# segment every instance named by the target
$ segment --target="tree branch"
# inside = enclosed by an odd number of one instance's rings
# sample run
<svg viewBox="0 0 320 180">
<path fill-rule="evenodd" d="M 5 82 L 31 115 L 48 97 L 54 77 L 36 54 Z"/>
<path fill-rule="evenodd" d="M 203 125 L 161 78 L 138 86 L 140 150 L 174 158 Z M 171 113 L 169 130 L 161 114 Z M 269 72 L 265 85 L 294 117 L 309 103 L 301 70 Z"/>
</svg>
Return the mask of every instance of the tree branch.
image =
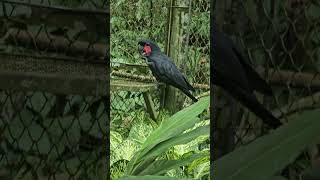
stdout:
<svg viewBox="0 0 320 180">
<path fill-rule="evenodd" d="M 69 55 L 76 56 L 82 55 L 85 56 L 92 56 L 97 57 L 102 60 L 107 51 L 107 46 L 101 43 L 91 43 L 84 41 L 71 41 L 66 38 L 62 36 L 56 36 L 48 34 L 43 31 L 37 34 L 29 32 L 28 31 L 15 28 L 10 28 L 4 38 L 6 43 L 13 45 L 20 46 L 27 48 L 32 48 L 36 50 L 49 50 L 55 52 L 62 52 Z"/>
<path fill-rule="evenodd" d="M 256 69 L 262 77 L 267 77 L 267 82 L 268 81 L 272 84 L 284 85 L 288 85 L 296 87 L 307 87 L 320 88 L 320 75 L 317 73 L 311 74 L 313 73 L 301 72 L 297 72 L 285 70 L 278 70 L 270 68 L 267 72 L 264 71 L 266 70 L 262 68 L 258 68 Z M 264 74 L 267 73 L 267 76 Z"/>
<path fill-rule="evenodd" d="M 273 110 L 272 112 L 276 117 L 281 118 L 292 114 L 296 112 L 304 110 L 313 109 L 320 107 L 319 105 L 320 99 L 320 90 L 319 92 L 312 94 L 314 95 L 304 97 L 298 100 L 291 104 L 286 105 L 283 107 L 282 108 Z"/>
<path fill-rule="evenodd" d="M 156 79 L 154 77 L 148 76 L 137 75 L 129 73 L 121 72 L 117 71 L 113 71 L 111 74 L 112 77 L 112 75 L 114 76 L 126 78 L 130 79 L 137 80 L 145 82 L 147 81 L 148 82 L 156 82 Z M 195 88 L 203 89 L 208 90 L 210 89 L 210 86 L 206 84 L 191 83 L 191 85 Z"/>
</svg>

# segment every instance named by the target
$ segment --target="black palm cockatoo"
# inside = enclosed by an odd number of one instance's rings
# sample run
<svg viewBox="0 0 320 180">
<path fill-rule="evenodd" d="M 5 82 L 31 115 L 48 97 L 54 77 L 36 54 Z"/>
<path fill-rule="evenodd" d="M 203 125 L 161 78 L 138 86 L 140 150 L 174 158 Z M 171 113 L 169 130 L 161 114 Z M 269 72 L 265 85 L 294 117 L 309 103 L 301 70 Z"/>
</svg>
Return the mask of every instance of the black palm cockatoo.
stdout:
<svg viewBox="0 0 320 180">
<path fill-rule="evenodd" d="M 266 95 L 273 95 L 272 90 L 268 84 L 259 75 L 245 60 L 232 41 L 227 35 L 219 31 L 213 23 L 212 27 L 212 39 L 211 43 L 212 59 L 213 62 L 211 68 L 210 66 L 211 71 L 213 84 L 219 86 L 229 93 L 230 95 L 239 101 L 245 106 L 259 117 L 268 125 L 273 128 L 277 128 L 282 123 L 267 110 L 259 102 L 254 94 L 254 91 L 257 91 Z"/>
<path fill-rule="evenodd" d="M 176 66 L 168 56 L 163 53 L 162 53 L 160 49 L 156 43 L 152 41 L 147 39 L 143 39 L 138 42 L 139 49 L 138 47 L 139 52 L 143 57 L 148 65 L 157 81 L 173 86 L 179 89 L 185 94 L 189 97 L 195 102 L 198 100 L 189 92 L 191 91 L 195 92 L 195 90 L 190 84 L 185 77 L 178 69 Z"/>
</svg>

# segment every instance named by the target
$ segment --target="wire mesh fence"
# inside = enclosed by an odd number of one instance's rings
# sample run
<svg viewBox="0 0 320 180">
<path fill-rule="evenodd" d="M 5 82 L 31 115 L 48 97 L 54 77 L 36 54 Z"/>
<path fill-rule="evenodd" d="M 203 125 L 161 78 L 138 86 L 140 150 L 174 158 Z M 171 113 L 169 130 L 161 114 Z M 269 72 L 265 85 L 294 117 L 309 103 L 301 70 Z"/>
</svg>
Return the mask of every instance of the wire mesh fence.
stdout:
<svg viewBox="0 0 320 180">
<path fill-rule="evenodd" d="M 111 47 L 110 51 L 111 59 L 111 105 L 110 110 L 112 119 L 110 125 L 120 129 L 123 119 L 128 119 L 137 118 L 139 110 L 144 110 L 144 100 L 142 96 L 142 86 L 144 81 L 151 84 L 147 85 L 146 90 L 156 86 L 149 83 L 154 81 L 151 76 L 146 77 L 149 73 L 148 67 L 144 63 L 137 52 L 137 44 L 139 39 L 149 37 L 153 37 L 161 48 L 163 48 L 165 39 L 166 19 L 167 8 L 165 7 L 166 1 L 111 1 L 111 39 Z M 153 99 L 157 108 L 159 105 L 159 93 L 155 89 Z"/>
<path fill-rule="evenodd" d="M 172 21 L 168 15 L 170 12 L 170 8 L 175 9 L 181 9 L 180 13 L 183 13 L 181 20 L 182 28 L 178 41 L 185 43 L 179 49 L 180 54 L 172 59 L 176 64 L 184 73 L 193 84 L 199 90 L 198 94 L 205 92 L 209 90 L 209 20 L 209 1 L 201 1 L 197 2 L 189 1 L 183 2 L 180 7 L 171 7 L 169 1 L 138 1 L 111 1 L 111 8 L 112 14 L 111 23 L 112 27 L 111 31 L 112 35 L 111 40 L 111 66 L 112 64 L 111 74 L 114 81 L 114 89 L 125 90 L 121 92 L 116 91 L 112 91 L 111 100 L 114 104 L 111 109 L 112 113 L 118 114 L 117 110 L 113 111 L 112 108 L 122 106 L 122 110 L 126 107 L 130 107 L 131 101 L 137 102 L 138 108 L 143 107 L 143 98 L 136 98 L 136 100 L 125 98 L 130 96 L 136 88 L 141 88 L 141 84 L 138 85 L 134 82 L 149 83 L 153 83 L 156 90 L 152 98 L 157 109 L 160 107 L 160 88 L 155 84 L 155 80 L 152 76 L 151 72 L 145 63 L 141 58 L 137 50 L 137 46 L 138 40 L 145 38 L 154 40 L 165 53 L 169 45 L 167 45 L 168 27 Z M 142 96 L 138 89 L 135 96 Z M 120 80 L 126 80 L 123 82 Z M 130 87 L 124 87 L 125 85 Z"/>
<path fill-rule="evenodd" d="M 1 153 L 0 158 L 0 179 L 104 179 L 106 172 L 106 156 L 107 152 L 105 146 L 107 139 L 108 106 L 106 97 L 108 93 L 106 87 L 107 83 L 107 63 L 104 59 L 108 49 L 107 42 L 109 12 L 107 1 L 49 1 L 0 1 L 0 87 L 0 118 L 1 136 L 0 145 Z"/>
<path fill-rule="evenodd" d="M 319 107 L 319 92 L 317 84 L 319 80 L 319 29 L 320 6 L 319 2 L 313 1 L 274 1 L 270 0 L 266 1 L 251 1 L 230 1 L 226 2 L 216 1 L 215 6 L 215 13 L 217 22 L 222 28 L 237 44 L 245 57 L 256 69 L 272 86 L 274 93 L 274 97 L 266 97 L 257 95 L 266 108 L 270 110 L 276 117 L 281 118 L 282 122 L 286 122 L 290 120 L 289 116 L 305 110 L 315 109 Z M 236 116 L 237 122 L 233 123 L 236 131 L 234 146 L 238 147 L 248 143 L 267 132 L 262 123 L 263 122 L 250 112 L 238 108 Z M 219 118 L 226 118 L 226 116 L 220 116 Z"/>
</svg>

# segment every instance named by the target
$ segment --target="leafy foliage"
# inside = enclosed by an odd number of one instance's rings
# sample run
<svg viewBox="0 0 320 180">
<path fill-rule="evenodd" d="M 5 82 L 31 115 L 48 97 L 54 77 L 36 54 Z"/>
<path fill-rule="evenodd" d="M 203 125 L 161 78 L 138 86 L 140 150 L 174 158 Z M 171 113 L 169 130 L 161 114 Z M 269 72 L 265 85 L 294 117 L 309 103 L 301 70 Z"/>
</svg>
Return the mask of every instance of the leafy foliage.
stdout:
<svg viewBox="0 0 320 180">
<path fill-rule="evenodd" d="M 234 179 L 240 180 L 243 179 L 250 180 L 267 178 L 274 179 L 271 177 L 284 168 L 295 160 L 301 151 L 320 137 L 320 133 L 319 129 L 320 125 L 318 118 L 320 114 L 319 109 L 314 111 L 307 111 L 297 115 L 291 119 L 289 123 L 279 128 L 270 134 L 260 138 L 246 146 L 240 148 L 214 162 L 215 166 L 216 178 L 229 180 Z"/>
<path fill-rule="evenodd" d="M 141 176 L 146 175 L 160 175 L 165 174 L 168 170 L 177 168 L 180 166 L 191 166 L 185 170 L 186 175 L 192 177 L 194 171 L 199 176 L 208 175 L 208 165 L 209 157 L 208 149 L 200 150 L 194 146 L 200 142 L 208 138 L 209 130 L 208 121 L 201 121 L 197 116 L 207 108 L 209 104 L 209 97 L 207 97 L 194 104 L 180 111 L 162 122 L 160 126 L 153 130 L 152 131 L 150 125 L 148 129 L 143 126 L 149 126 L 144 123 L 137 123 L 131 130 L 128 138 L 124 140 L 119 133 L 112 133 L 111 139 L 112 151 L 111 155 L 112 155 L 113 162 L 123 161 L 125 159 L 129 163 L 123 165 L 121 168 L 117 164 L 113 164 L 111 167 L 113 174 L 113 178 L 117 178 L 120 175 L 137 175 Z M 173 147 L 180 144 L 186 144 L 185 149 L 181 151 L 182 147 L 177 149 Z M 125 172 L 118 172 L 122 169 L 126 169 Z M 127 158 L 128 153 L 130 157 L 128 160 Z M 136 137 L 140 137 L 137 142 Z M 132 143 L 128 146 L 127 142 Z M 207 169 L 207 170 L 201 170 L 199 169 Z"/>
</svg>

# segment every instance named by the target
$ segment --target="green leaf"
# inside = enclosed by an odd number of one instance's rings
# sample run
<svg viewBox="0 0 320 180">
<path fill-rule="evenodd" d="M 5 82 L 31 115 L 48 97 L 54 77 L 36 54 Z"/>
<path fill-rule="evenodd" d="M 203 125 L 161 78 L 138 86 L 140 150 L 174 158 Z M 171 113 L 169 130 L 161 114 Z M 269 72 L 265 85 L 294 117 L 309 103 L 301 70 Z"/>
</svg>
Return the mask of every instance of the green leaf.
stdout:
<svg viewBox="0 0 320 180">
<path fill-rule="evenodd" d="M 161 154 L 165 152 L 170 148 L 176 145 L 187 143 L 193 140 L 202 135 L 209 135 L 210 130 L 210 126 L 208 125 L 204 126 L 203 126 L 196 129 L 187 133 L 184 133 L 178 136 L 174 137 L 170 139 L 160 143 L 157 145 L 145 155 L 143 159 L 144 159 L 156 156 Z"/>
<path fill-rule="evenodd" d="M 270 134 L 260 138 L 248 145 L 240 148 L 214 162 L 215 165 L 216 179 L 233 180 L 239 180 L 243 179 L 248 180 L 264 179 L 272 176 L 277 172 L 281 170 L 294 160 L 301 152 L 308 145 L 318 138 L 320 135 L 320 123 L 319 119 L 320 115 L 320 110 L 315 110 L 313 111 L 306 111 L 291 119 L 288 124 L 282 126 Z"/>
<path fill-rule="evenodd" d="M 159 175 L 163 174 L 169 170 L 180 167 L 181 166 L 187 165 L 191 163 L 195 160 L 206 156 L 209 156 L 209 153 L 203 153 L 199 154 L 194 154 L 186 158 L 178 160 L 157 160 L 152 163 L 146 168 L 141 172 L 137 175 Z"/>
<path fill-rule="evenodd" d="M 110 149 L 112 150 L 116 150 L 116 147 L 123 142 L 123 138 L 122 138 L 121 134 L 115 131 L 110 131 Z"/>
<path fill-rule="evenodd" d="M 190 178 L 178 178 L 174 177 L 162 176 L 151 176 L 147 175 L 149 176 L 124 176 L 118 179 L 121 180 L 193 180 Z"/>
<path fill-rule="evenodd" d="M 188 165 L 188 172 L 194 174 L 195 179 L 201 179 L 201 177 L 206 176 L 210 176 L 210 157 L 209 155 L 207 156 L 209 157 L 194 161 L 194 162 L 190 164 L 192 165 Z"/>
<path fill-rule="evenodd" d="M 165 121 L 148 137 L 143 146 L 143 148 L 145 148 L 149 146 L 154 146 L 159 143 L 177 135 L 181 134 L 184 131 L 192 127 L 198 120 L 196 117 L 206 109 L 209 105 L 209 103 L 210 97 L 205 97 L 200 100 L 196 103 L 178 112 Z"/>
<path fill-rule="evenodd" d="M 154 128 L 150 125 L 143 122 L 137 122 L 139 123 L 134 123 L 130 130 L 129 134 L 128 139 L 131 139 L 136 142 L 140 144 L 144 143 L 147 138 L 151 133 L 153 129 Z"/>
<path fill-rule="evenodd" d="M 133 170 L 135 165 L 142 161 L 150 150 L 158 144 L 176 136 L 180 135 L 186 130 L 194 126 L 200 119 L 196 117 L 205 110 L 209 105 L 210 97 L 206 97 L 201 99 L 196 103 L 178 112 L 165 121 L 154 131 L 151 134 L 147 139 L 142 147 L 142 149 L 138 152 L 136 154 L 128 164 L 127 173 L 130 174 Z M 174 144 L 178 142 L 171 142 L 167 144 Z M 177 140 L 183 140 L 182 139 Z"/>
<path fill-rule="evenodd" d="M 127 139 L 120 143 L 115 149 L 111 149 L 113 150 L 113 152 L 110 159 L 111 159 L 112 163 L 116 162 L 116 161 L 124 159 L 130 161 L 131 159 L 138 150 L 140 146 L 135 142 Z"/>
</svg>

